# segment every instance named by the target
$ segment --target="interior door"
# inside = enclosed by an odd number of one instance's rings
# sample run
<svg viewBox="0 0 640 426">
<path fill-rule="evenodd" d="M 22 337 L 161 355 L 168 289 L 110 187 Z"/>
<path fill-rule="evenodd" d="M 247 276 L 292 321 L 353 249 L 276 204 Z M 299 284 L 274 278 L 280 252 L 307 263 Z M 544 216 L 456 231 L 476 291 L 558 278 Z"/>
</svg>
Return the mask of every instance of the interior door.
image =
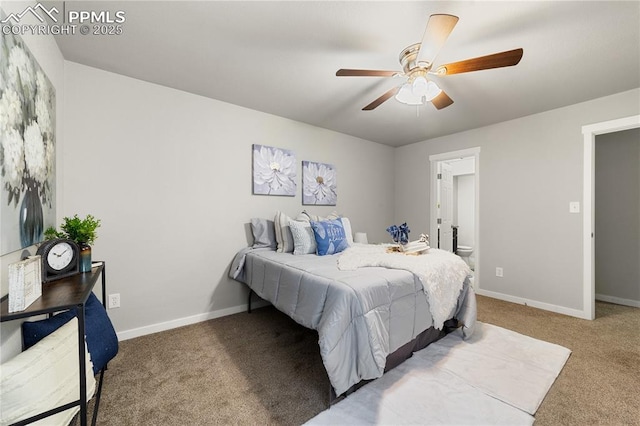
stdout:
<svg viewBox="0 0 640 426">
<path fill-rule="evenodd" d="M 453 251 L 453 232 L 452 228 L 453 222 L 453 180 L 452 167 L 449 163 L 443 162 L 438 162 L 438 192 L 440 243 L 439 248 L 448 251 Z"/>
</svg>

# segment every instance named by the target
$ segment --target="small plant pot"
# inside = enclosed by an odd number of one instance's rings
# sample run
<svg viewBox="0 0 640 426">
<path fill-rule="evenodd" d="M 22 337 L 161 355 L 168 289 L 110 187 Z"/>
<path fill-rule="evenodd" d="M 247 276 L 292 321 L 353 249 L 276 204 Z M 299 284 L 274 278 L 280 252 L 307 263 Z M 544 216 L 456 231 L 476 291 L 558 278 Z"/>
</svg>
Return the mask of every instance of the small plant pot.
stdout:
<svg viewBox="0 0 640 426">
<path fill-rule="evenodd" d="M 91 266 L 92 262 L 91 257 L 91 246 L 85 243 L 79 243 L 80 253 L 80 272 L 91 272 Z"/>
</svg>

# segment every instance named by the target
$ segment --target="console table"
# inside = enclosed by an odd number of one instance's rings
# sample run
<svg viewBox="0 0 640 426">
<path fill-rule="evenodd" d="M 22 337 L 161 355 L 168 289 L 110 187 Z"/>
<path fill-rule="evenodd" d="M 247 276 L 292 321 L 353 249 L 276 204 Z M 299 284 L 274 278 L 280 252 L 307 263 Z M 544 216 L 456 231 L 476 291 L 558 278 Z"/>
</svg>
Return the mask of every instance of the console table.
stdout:
<svg viewBox="0 0 640 426">
<path fill-rule="evenodd" d="M 24 425 L 34 422 L 76 406 L 80 406 L 80 422 L 82 426 L 87 426 L 86 370 L 85 347 L 85 317 L 84 312 L 85 304 L 97 281 L 101 276 L 102 292 L 102 302 L 106 309 L 106 267 L 105 262 L 95 262 L 100 264 L 92 268 L 90 272 L 82 273 L 47 283 L 43 283 L 42 296 L 34 302 L 23 311 L 8 313 L 8 294 L 0 300 L 0 322 L 22 319 L 43 314 L 51 315 L 56 312 L 72 309 L 76 309 L 78 321 L 79 391 L 79 399 L 15 423 L 14 425 Z M 92 421 L 93 426 L 96 421 L 102 387 L 102 382 L 105 368 L 103 368 L 100 375 Z"/>
</svg>

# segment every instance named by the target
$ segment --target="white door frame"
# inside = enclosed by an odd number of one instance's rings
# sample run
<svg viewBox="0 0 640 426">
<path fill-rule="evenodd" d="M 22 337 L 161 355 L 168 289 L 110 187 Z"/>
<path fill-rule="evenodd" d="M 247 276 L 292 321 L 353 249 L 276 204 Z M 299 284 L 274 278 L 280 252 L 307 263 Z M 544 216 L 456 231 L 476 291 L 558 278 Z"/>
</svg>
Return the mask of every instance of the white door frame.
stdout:
<svg viewBox="0 0 640 426">
<path fill-rule="evenodd" d="M 436 241 L 438 228 L 437 221 L 437 168 L 436 166 L 437 162 L 451 160 L 466 157 L 474 157 L 475 165 L 475 184 L 474 241 L 474 286 L 476 290 L 480 288 L 480 259 L 479 216 L 480 205 L 479 201 L 480 187 L 480 146 L 472 148 L 431 155 L 429 156 L 430 166 L 430 242 Z"/>
<path fill-rule="evenodd" d="M 616 132 L 640 127 L 640 115 L 639 115 L 582 126 L 582 132 L 584 140 L 584 151 L 583 214 L 583 308 L 582 317 L 591 320 L 595 319 L 595 251 L 594 242 L 595 214 L 595 139 L 597 135 Z"/>
</svg>

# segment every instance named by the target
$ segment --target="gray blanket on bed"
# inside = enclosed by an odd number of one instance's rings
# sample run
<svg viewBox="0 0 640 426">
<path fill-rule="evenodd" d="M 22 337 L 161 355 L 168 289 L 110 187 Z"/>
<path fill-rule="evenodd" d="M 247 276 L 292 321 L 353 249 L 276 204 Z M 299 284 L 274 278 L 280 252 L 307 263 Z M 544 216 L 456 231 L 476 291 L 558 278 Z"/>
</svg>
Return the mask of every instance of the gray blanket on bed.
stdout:
<svg viewBox="0 0 640 426">
<path fill-rule="evenodd" d="M 405 270 L 371 267 L 360 268 L 354 271 L 338 270 L 337 261 L 338 256 L 295 255 L 268 250 L 244 249 L 237 254 L 230 271 L 231 277 L 245 283 L 258 295 L 302 325 L 318 331 L 320 352 L 331 383 L 338 396 L 362 380 L 378 378 L 383 374 L 387 356 L 434 324 L 420 278 Z M 457 302 L 449 316 L 457 318 L 465 324 L 465 334 L 470 335 L 473 331 L 476 314 L 475 295 L 466 278 Z"/>
</svg>

